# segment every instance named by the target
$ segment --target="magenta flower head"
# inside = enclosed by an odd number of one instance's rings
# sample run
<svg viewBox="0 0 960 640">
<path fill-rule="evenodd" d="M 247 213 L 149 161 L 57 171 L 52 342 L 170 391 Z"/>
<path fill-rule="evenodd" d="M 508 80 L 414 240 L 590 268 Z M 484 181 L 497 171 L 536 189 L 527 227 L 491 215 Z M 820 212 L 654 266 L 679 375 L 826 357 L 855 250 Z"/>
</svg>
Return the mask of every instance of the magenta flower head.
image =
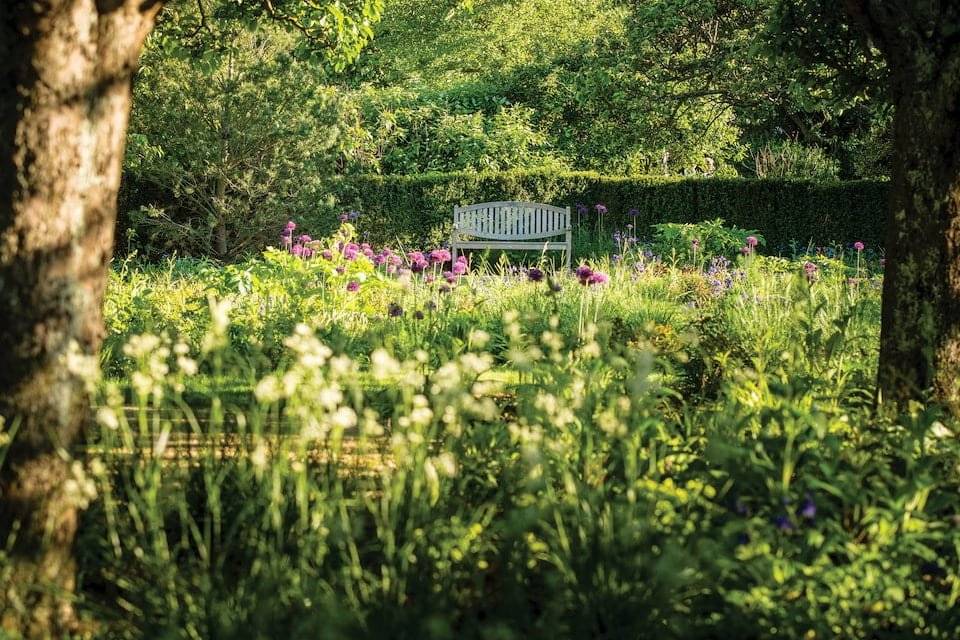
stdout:
<svg viewBox="0 0 960 640">
<path fill-rule="evenodd" d="M 576 276 L 585 284 L 587 279 L 593 274 L 593 270 L 589 267 L 585 265 L 580 265 L 575 272 Z"/>
<path fill-rule="evenodd" d="M 360 287 L 359 282 L 355 281 L 350 281 L 346 286 L 346 290 L 350 292 L 354 292 L 358 291 Z"/>
<path fill-rule="evenodd" d="M 302 257 L 304 249 L 300 244 L 294 244 L 290 251 L 293 255 L 298 257 Z"/>
<path fill-rule="evenodd" d="M 345 268 L 343 265 L 339 265 L 341 266 L 336 267 L 335 271 L 339 274 L 344 274 L 346 269 Z"/>
<path fill-rule="evenodd" d="M 442 274 L 448 283 L 453 284 L 457 282 L 457 276 L 454 272 L 450 271 L 446 271 Z"/>
<path fill-rule="evenodd" d="M 609 279 L 607 275 L 601 272 L 593 272 L 587 279 L 585 284 L 594 285 L 599 285 L 606 284 Z"/>
<path fill-rule="evenodd" d="M 452 265 L 451 270 L 455 275 L 464 275 L 468 269 L 468 265 L 465 257 L 460 256 L 456 262 Z"/>
<path fill-rule="evenodd" d="M 349 215 L 347 213 L 343 213 L 338 216 L 339 221 L 342 223 L 346 223 L 349 219 Z"/>
<path fill-rule="evenodd" d="M 321 257 L 326 260 L 332 260 L 333 258 L 333 254 L 331 250 L 327 249 L 326 249 L 321 252 Z"/>
<path fill-rule="evenodd" d="M 605 215 L 608 211 L 607 207 L 604 203 L 599 203 L 594 206 L 598 215 Z"/>
<path fill-rule="evenodd" d="M 746 238 L 745 242 L 748 247 L 753 248 L 757 246 L 758 244 L 758 239 L 754 236 L 751 235 Z"/>
<path fill-rule="evenodd" d="M 750 246 L 744 245 L 746 246 L 741 247 L 740 251 L 742 255 L 746 256 L 752 253 L 752 249 Z"/>
<path fill-rule="evenodd" d="M 299 243 L 304 244 L 308 243 L 312 241 L 312 238 L 308 235 L 303 235 L 299 236 L 298 241 Z"/>
<path fill-rule="evenodd" d="M 296 228 L 296 224 L 292 220 L 287 222 L 285 226 L 285 229 L 290 235 L 295 228 Z"/>
<path fill-rule="evenodd" d="M 429 257 L 431 264 L 438 264 L 446 262 L 451 259 L 451 255 L 449 251 L 445 249 L 435 249 L 429 253 Z"/>
<path fill-rule="evenodd" d="M 527 275 L 528 279 L 533 282 L 540 282 L 544 276 L 544 272 L 540 269 L 536 267 L 532 267 L 528 270 Z"/>
<path fill-rule="evenodd" d="M 858 241 L 853 244 L 853 247 L 856 251 L 861 252 L 865 249 L 865 246 L 863 242 L 859 241 Z"/>
</svg>

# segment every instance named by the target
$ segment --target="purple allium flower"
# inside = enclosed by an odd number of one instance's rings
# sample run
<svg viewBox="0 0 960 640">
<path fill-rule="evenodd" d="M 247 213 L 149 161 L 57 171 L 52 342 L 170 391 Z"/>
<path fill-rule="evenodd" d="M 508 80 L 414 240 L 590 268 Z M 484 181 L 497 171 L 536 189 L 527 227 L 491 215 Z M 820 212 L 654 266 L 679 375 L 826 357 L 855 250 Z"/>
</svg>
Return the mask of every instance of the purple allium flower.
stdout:
<svg viewBox="0 0 960 640">
<path fill-rule="evenodd" d="M 345 273 L 345 267 L 341 265 L 341 266 L 336 267 L 336 272 L 341 275 Z"/>
<path fill-rule="evenodd" d="M 417 320 L 423 320 L 425 316 L 423 311 L 422 310 L 418 310 L 414 312 L 413 317 Z"/>
<path fill-rule="evenodd" d="M 294 244 L 290 250 L 293 255 L 298 257 L 302 257 L 304 248 L 299 244 Z"/>
<path fill-rule="evenodd" d="M 349 219 L 349 217 L 347 213 L 343 213 L 338 216 L 339 221 L 342 223 L 346 223 Z"/>
<path fill-rule="evenodd" d="M 575 271 L 576 276 L 583 281 L 587 280 L 592 274 L 593 270 L 589 267 L 585 265 L 580 265 Z"/>
<path fill-rule="evenodd" d="M 748 247 L 753 248 L 757 246 L 758 244 L 758 239 L 754 236 L 751 235 L 746 238 L 745 242 Z"/>
<path fill-rule="evenodd" d="M 391 317 L 399 317 L 403 315 L 403 310 L 401 306 L 395 302 L 391 302 L 388 306 L 388 315 Z"/>
<path fill-rule="evenodd" d="M 291 235 L 293 231 L 296 227 L 297 225 L 292 220 L 287 222 L 285 226 L 285 230 L 287 233 L 287 235 Z"/>
<path fill-rule="evenodd" d="M 456 275 L 464 275 L 468 269 L 468 265 L 465 256 L 460 256 L 457 261 L 453 264 L 451 268 L 452 272 Z"/>
<path fill-rule="evenodd" d="M 606 205 L 602 203 L 598 203 L 594 207 L 598 215 L 605 215 L 608 211 L 607 207 Z"/>
<path fill-rule="evenodd" d="M 609 279 L 607 275 L 601 272 L 593 272 L 586 280 L 585 284 L 594 285 L 599 285 L 606 284 Z"/>
<path fill-rule="evenodd" d="M 540 269 L 536 267 L 532 267 L 528 270 L 527 275 L 528 279 L 533 282 L 540 282 L 544 276 L 544 272 Z"/>
<path fill-rule="evenodd" d="M 809 494 L 807 494 L 803 502 L 800 506 L 797 513 L 805 519 L 812 520 L 815 518 L 817 510 L 815 502 Z"/>
<path fill-rule="evenodd" d="M 438 264 L 447 262 L 451 259 L 451 255 L 449 251 L 445 249 L 435 249 L 429 253 L 429 259 L 431 264 Z"/>
<path fill-rule="evenodd" d="M 326 249 L 321 252 L 320 256 L 326 260 L 332 260 L 333 258 L 333 254 L 331 250 L 327 249 Z"/>
<path fill-rule="evenodd" d="M 587 214 L 588 212 L 588 207 L 584 204 L 579 202 L 576 206 L 577 211 L 578 215 L 583 216 Z"/>
<path fill-rule="evenodd" d="M 349 220 L 353 221 L 357 220 L 360 216 L 360 212 L 356 211 L 351 211 L 346 214 Z"/>
<path fill-rule="evenodd" d="M 628 212 L 628 215 L 632 218 L 636 218 L 640 213 L 638 209 L 634 207 L 635 208 L 631 208 Z M 632 225 L 628 225 L 628 228 L 632 228 Z"/>
<path fill-rule="evenodd" d="M 856 251 L 861 252 L 865 249 L 865 247 L 864 243 L 860 241 L 856 241 L 853 245 L 853 247 Z"/>
<path fill-rule="evenodd" d="M 741 247 L 740 251 L 742 255 L 746 256 L 751 254 L 753 249 L 749 246 L 745 245 L 745 246 Z"/>
<path fill-rule="evenodd" d="M 628 230 L 632 230 L 634 227 L 634 225 L 629 223 L 626 225 L 626 229 Z M 628 239 L 629 241 L 629 238 Z"/>
<path fill-rule="evenodd" d="M 457 276 L 454 272 L 450 271 L 446 271 L 442 274 L 448 283 L 453 284 L 457 282 Z"/>
<path fill-rule="evenodd" d="M 304 234 L 299 237 L 298 240 L 299 243 L 304 244 L 308 243 L 312 241 L 312 238 L 308 235 Z"/>
<path fill-rule="evenodd" d="M 356 259 L 358 255 L 359 249 L 357 245 L 350 243 L 343 248 L 342 252 L 345 259 L 352 261 Z"/>
<path fill-rule="evenodd" d="M 355 292 L 359 290 L 360 286 L 359 282 L 355 281 L 350 281 L 346 286 L 346 290 L 350 292 Z"/>
</svg>

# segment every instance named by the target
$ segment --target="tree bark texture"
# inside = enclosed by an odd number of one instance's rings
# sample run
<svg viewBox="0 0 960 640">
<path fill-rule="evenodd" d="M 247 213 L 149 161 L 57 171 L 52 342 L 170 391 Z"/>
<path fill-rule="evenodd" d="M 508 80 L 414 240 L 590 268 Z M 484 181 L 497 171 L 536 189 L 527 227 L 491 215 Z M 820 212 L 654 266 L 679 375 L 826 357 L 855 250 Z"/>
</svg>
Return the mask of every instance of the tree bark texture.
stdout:
<svg viewBox="0 0 960 640">
<path fill-rule="evenodd" d="M 931 397 L 956 409 L 960 406 L 960 36 L 960 3 L 955 0 L 846 0 L 847 12 L 869 35 L 884 54 L 890 71 L 895 109 L 894 165 L 887 237 L 878 386 L 883 399 L 899 403 Z"/>
<path fill-rule="evenodd" d="M 73 622 L 72 599 L 75 575 L 71 549 L 77 524 L 76 504 L 69 493 L 69 453 L 88 412 L 83 376 L 74 363 L 96 357 L 102 338 L 101 304 L 113 242 L 117 196 L 131 97 L 131 81 L 142 46 L 160 7 L 159 0 L 3 0 L 0 4 L 0 306 L 0 416 L 17 429 L 0 472 L 0 542 L 14 536 L 10 559 L 14 579 L 0 595 L 0 623 L 31 637 L 60 636 Z"/>
</svg>

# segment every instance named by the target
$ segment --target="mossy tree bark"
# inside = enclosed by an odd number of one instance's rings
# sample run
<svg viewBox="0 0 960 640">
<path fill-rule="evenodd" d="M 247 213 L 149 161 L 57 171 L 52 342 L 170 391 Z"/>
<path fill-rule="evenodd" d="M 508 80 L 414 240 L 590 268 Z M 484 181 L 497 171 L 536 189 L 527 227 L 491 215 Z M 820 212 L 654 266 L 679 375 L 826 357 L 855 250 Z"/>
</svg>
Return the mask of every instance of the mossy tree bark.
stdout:
<svg viewBox="0 0 960 640">
<path fill-rule="evenodd" d="M 850 18 L 864 30 L 882 52 L 890 70 L 891 94 L 895 102 L 895 154 L 887 237 L 878 386 L 883 399 L 899 403 L 924 398 L 932 391 L 934 398 L 956 408 L 960 406 L 960 35 L 960 3 L 950 0 L 846 0 L 845 8 Z"/>
<path fill-rule="evenodd" d="M 76 507 L 69 490 L 69 454 L 87 413 L 83 376 L 74 363 L 96 357 L 102 338 L 101 303 L 113 242 L 117 196 L 131 96 L 131 81 L 144 40 L 160 8 L 160 0 L 5 0 L 0 3 L 0 299 L 0 416 L 18 428 L 0 472 L 0 542 L 15 536 L 10 559 L 15 589 L 0 594 L 0 623 L 33 637 L 60 636 L 73 622 L 72 599 L 75 574 L 71 548 L 77 524 Z"/>
</svg>

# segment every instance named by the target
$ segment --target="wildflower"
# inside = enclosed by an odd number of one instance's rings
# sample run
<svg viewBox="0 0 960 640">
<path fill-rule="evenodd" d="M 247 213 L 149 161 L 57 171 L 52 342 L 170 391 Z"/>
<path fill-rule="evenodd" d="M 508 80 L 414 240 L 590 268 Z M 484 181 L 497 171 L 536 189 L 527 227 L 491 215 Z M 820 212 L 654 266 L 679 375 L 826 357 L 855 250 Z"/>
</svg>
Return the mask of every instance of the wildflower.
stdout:
<svg viewBox="0 0 960 640">
<path fill-rule="evenodd" d="M 609 279 L 607 275 L 601 272 L 593 272 L 586 280 L 583 284 L 595 285 L 602 284 L 606 284 Z"/>
<path fill-rule="evenodd" d="M 584 204 L 579 202 L 576 206 L 578 216 L 582 216 L 587 214 L 588 212 L 588 207 Z"/>
<path fill-rule="evenodd" d="M 341 223 L 347 223 L 349 219 L 349 215 L 346 213 L 341 213 L 338 218 Z"/>
<path fill-rule="evenodd" d="M 395 302 L 391 302 L 388 306 L 388 315 L 391 317 L 399 317 L 403 315 L 403 310 L 401 306 Z"/>
<path fill-rule="evenodd" d="M 351 211 L 346 214 L 349 220 L 353 221 L 357 220 L 360 216 L 360 212 L 356 211 Z"/>
<path fill-rule="evenodd" d="M 291 220 L 285 225 L 285 235 L 292 235 L 293 229 L 294 231 L 297 225 Z"/>
<path fill-rule="evenodd" d="M 528 270 L 527 275 L 528 279 L 533 282 L 539 282 L 543 279 L 544 275 L 543 271 L 536 267 L 532 267 Z"/>
<path fill-rule="evenodd" d="M 341 275 L 345 273 L 345 267 L 341 265 L 341 266 L 336 267 L 336 272 Z"/>
<path fill-rule="evenodd" d="M 629 223 L 626 225 L 626 229 L 628 230 L 632 230 L 634 227 L 634 225 Z M 630 238 L 627 239 L 630 240 Z"/>
<path fill-rule="evenodd" d="M 755 248 L 758 244 L 758 239 L 754 236 L 750 235 L 749 237 L 748 235 L 745 241 L 747 246 L 751 248 Z"/>
<path fill-rule="evenodd" d="M 310 242 L 312 242 L 312 238 L 308 235 L 304 234 L 299 237 L 298 240 L 299 243 L 304 245 Z"/>
<path fill-rule="evenodd" d="M 858 241 L 853 244 L 853 248 L 858 252 L 862 252 L 865 248 L 864 242 Z"/>
<path fill-rule="evenodd" d="M 414 312 L 413 317 L 417 320 L 423 320 L 425 316 L 423 311 L 422 310 L 418 310 Z"/>
<path fill-rule="evenodd" d="M 605 215 L 608 211 L 606 205 L 602 203 L 599 203 L 595 205 L 595 209 L 598 215 Z"/>
<path fill-rule="evenodd" d="M 740 251 L 742 255 L 746 256 L 751 254 L 752 253 L 752 249 L 750 246 L 746 245 L 742 247 L 741 247 Z"/>
<path fill-rule="evenodd" d="M 575 273 L 578 278 L 585 283 L 586 280 L 593 274 L 593 270 L 589 267 L 585 265 L 581 265 L 576 269 Z"/>
<path fill-rule="evenodd" d="M 776 517 L 774 521 L 775 526 L 780 530 L 786 532 L 792 531 L 794 527 L 789 517 L 789 516 L 784 514 Z"/>
<path fill-rule="evenodd" d="M 632 218 L 636 218 L 640 213 L 638 209 L 634 207 L 635 208 L 631 208 L 628 212 L 628 215 Z M 632 225 L 628 225 L 628 228 L 632 228 Z"/>
<path fill-rule="evenodd" d="M 454 264 L 452 265 L 451 270 L 455 275 L 463 275 L 467 272 L 468 268 L 467 260 L 465 256 L 460 256 Z"/>
<path fill-rule="evenodd" d="M 355 281 L 350 281 L 346 286 L 347 291 L 351 292 L 355 292 L 359 290 L 360 284 L 359 286 L 359 282 Z"/>
<path fill-rule="evenodd" d="M 356 259 L 359 252 L 359 248 L 355 243 L 350 243 L 343 248 L 342 252 L 345 259 L 352 261 Z"/>
<path fill-rule="evenodd" d="M 304 249 L 300 244 L 296 244 L 291 247 L 290 252 L 295 256 L 299 257 L 303 257 L 303 253 Z"/>
<path fill-rule="evenodd" d="M 449 284 L 455 284 L 457 280 L 457 275 L 450 271 L 444 271 L 443 276 Z"/>
<path fill-rule="evenodd" d="M 811 496 L 807 494 L 797 513 L 806 520 L 813 520 L 816 515 L 816 505 Z"/>
<path fill-rule="evenodd" d="M 333 259 L 333 255 L 331 250 L 327 249 L 321 252 L 321 257 L 326 260 L 331 260 Z"/>
</svg>

